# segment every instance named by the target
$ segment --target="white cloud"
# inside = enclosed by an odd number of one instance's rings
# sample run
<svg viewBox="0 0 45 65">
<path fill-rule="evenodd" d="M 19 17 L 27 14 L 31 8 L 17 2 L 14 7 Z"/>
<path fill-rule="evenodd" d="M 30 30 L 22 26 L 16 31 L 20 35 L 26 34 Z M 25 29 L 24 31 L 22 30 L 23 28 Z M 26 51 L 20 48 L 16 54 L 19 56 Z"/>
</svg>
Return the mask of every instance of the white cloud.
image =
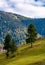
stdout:
<svg viewBox="0 0 45 65">
<path fill-rule="evenodd" d="M 45 19 L 45 7 L 42 6 L 45 5 L 45 0 L 37 0 L 39 1 L 31 0 L 25 0 L 27 1 L 23 0 L 0 0 L 0 10 L 4 10 L 4 11 L 16 13 L 21 15 L 33 18 L 43 18 L 44 17 Z"/>
</svg>

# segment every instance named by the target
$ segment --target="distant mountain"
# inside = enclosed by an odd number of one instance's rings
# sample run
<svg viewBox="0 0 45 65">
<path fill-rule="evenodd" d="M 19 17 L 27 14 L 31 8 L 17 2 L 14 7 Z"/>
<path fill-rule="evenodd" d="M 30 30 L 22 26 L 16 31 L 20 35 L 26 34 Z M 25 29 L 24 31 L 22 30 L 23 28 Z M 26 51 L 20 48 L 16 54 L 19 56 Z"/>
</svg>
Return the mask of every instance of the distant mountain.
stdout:
<svg viewBox="0 0 45 65">
<path fill-rule="evenodd" d="M 10 33 L 13 38 L 15 38 L 17 45 L 19 43 L 26 38 L 25 34 L 26 30 L 30 23 L 33 23 L 35 25 L 37 32 L 38 33 L 43 36 L 45 37 L 45 18 L 35 19 L 28 18 L 17 14 L 4 12 L 2 11 L 0 11 L 0 42 L 4 41 L 5 35 L 8 33 Z"/>
</svg>

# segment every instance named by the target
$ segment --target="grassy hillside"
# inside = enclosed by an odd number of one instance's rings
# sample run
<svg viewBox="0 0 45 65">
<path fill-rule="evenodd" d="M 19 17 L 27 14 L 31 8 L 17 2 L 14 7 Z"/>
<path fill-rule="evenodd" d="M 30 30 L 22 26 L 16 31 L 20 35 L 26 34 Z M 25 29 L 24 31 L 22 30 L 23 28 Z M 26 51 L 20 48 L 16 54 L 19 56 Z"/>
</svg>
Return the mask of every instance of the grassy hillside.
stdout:
<svg viewBox="0 0 45 65">
<path fill-rule="evenodd" d="M 42 40 L 39 40 L 34 43 L 33 44 L 33 48 L 30 48 L 30 44 L 28 44 L 25 46 L 19 47 L 18 49 L 18 53 L 17 51 L 16 57 L 12 58 L 10 58 L 6 59 L 5 56 L 5 52 L 4 54 L 0 54 L 0 65 L 45 65 L 45 39 L 40 39 Z"/>
</svg>

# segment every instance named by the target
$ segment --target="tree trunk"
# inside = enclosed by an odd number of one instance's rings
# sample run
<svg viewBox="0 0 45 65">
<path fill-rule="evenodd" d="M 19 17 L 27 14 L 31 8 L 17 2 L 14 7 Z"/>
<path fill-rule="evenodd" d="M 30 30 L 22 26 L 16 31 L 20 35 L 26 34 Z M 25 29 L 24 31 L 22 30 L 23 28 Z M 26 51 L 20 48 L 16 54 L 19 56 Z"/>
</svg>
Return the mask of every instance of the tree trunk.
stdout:
<svg viewBox="0 0 45 65">
<path fill-rule="evenodd" d="M 32 41 L 31 43 L 31 49 L 32 47 Z"/>
<path fill-rule="evenodd" d="M 31 39 L 31 49 L 32 47 L 32 37 Z"/>
<path fill-rule="evenodd" d="M 10 57 L 9 56 L 9 51 L 7 50 L 6 54 L 6 58 Z"/>
</svg>

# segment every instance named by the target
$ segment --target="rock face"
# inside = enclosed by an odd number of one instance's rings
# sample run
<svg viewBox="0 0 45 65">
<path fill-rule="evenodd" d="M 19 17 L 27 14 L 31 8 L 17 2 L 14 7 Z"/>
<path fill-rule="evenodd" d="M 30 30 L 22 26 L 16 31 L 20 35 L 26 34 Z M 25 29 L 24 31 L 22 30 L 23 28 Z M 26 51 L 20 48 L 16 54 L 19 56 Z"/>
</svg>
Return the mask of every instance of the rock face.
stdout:
<svg viewBox="0 0 45 65">
<path fill-rule="evenodd" d="M 3 42 L 6 34 L 9 33 L 10 33 L 13 38 L 15 38 L 17 44 L 21 43 L 21 41 L 22 41 L 26 38 L 25 33 L 30 23 L 33 23 L 35 25 L 37 32 L 38 33 L 43 36 L 45 36 L 45 18 L 35 19 L 28 18 L 23 16 L 11 13 L 7 13 L 7 12 L 0 11 L 0 42 Z"/>
<path fill-rule="evenodd" d="M 39 34 L 37 34 L 37 39 L 39 39 L 43 37 Z"/>
<path fill-rule="evenodd" d="M 0 40 L 3 41 L 4 41 L 5 35 L 8 33 L 10 33 L 13 38 L 15 38 L 16 42 L 16 43 L 20 43 L 24 38 L 25 40 L 24 30 L 26 27 L 21 21 L 21 19 L 15 14 L 4 12 L 0 12 Z"/>
</svg>

